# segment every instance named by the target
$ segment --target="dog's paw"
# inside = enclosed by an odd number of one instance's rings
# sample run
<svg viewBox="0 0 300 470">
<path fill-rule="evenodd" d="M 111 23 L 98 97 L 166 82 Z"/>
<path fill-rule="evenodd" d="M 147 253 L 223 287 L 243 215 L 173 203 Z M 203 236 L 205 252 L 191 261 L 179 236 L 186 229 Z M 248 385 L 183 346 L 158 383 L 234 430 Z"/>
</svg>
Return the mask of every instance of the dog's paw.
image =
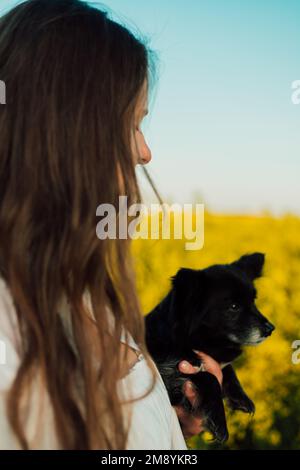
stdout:
<svg viewBox="0 0 300 470">
<path fill-rule="evenodd" d="M 212 434 L 214 440 L 218 441 L 221 444 L 225 443 L 228 439 L 229 435 L 227 427 L 226 422 L 221 423 L 215 420 L 208 417 L 209 418 L 206 418 L 204 427 L 208 432 Z"/>
<path fill-rule="evenodd" d="M 239 410 L 249 414 L 254 415 L 255 411 L 255 405 L 251 399 L 245 394 L 242 395 L 233 397 L 233 396 L 227 398 L 226 400 L 228 405 L 230 409 L 235 410 Z"/>
<path fill-rule="evenodd" d="M 218 403 L 215 403 L 214 407 L 208 407 L 204 405 L 201 411 L 203 419 L 203 425 L 206 431 L 213 435 L 213 440 L 219 441 L 217 442 L 222 443 L 228 440 L 229 435 L 226 420 L 224 406 L 222 402 Z"/>
</svg>

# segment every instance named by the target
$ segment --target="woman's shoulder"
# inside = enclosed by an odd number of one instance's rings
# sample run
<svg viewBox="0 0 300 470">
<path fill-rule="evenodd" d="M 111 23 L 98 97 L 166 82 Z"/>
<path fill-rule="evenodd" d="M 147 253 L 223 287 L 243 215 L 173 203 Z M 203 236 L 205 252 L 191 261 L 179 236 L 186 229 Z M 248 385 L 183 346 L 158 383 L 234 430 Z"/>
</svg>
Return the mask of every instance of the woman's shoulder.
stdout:
<svg viewBox="0 0 300 470">
<path fill-rule="evenodd" d="M 123 327 L 122 326 L 122 331 L 120 339 L 121 342 L 128 345 L 129 346 L 138 351 L 140 351 L 140 348 L 134 340 L 131 334 Z"/>
<path fill-rule="evenodd" d="M 120 340 L 122 343 L 126 344 L 134 349 L 140 352 L 140 348 L 135 341 L 129 331 L 124 328 L 124 326 L 122 326 Z M 114 328 L 115 323 L 115 319 L 113 314 L 110 308 L 107 305 L 106 309 L 106 313 L 107 312 L 110 330 L 112 332 Z"/>
<path fill-rule="evenodd" d="M 12 296 L 9 288 L 6 282 L 2 276 L 0 276 L 0 342 L 0 351 L 4 349 L 4 343 L 9 342 L 16 347 L 19 341 L 18 330 L 18 323 L 17 316 Z M 120 341 L 128 345 L 139 352 L 140 348 L 134 340 L 131 334 L 122 326 Z M 106 308 L 110 324 L 113 329 L 114 323 L 114 317 L 110 309 Z M 86 300 L 88 303 L 88 296 L 86 296 Z"/>
</svg>

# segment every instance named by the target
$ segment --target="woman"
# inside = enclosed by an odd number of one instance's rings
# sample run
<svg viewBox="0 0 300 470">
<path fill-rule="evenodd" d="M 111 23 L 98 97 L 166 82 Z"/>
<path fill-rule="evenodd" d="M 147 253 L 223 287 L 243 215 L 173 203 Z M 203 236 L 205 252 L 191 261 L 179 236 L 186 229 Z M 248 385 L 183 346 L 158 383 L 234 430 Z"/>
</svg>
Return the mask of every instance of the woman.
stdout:
<svg viewBox="0 0 300 470">
<path fill-rule="evenodd" d="M 136 350 L 145 375 L 146 370 L 151 372 L 150 385 L 139 400 L 141 413 L 150 405 L 151 425 L 159 436 L 161 417 L 155 409 L 154 402 L 163 396 L 168 420 L 174 413 L 156 368 L 147 351 L 144 338 L 144 324 L 136 294 L 129 253 L 129 240 L 99 240 L 96 236 L 96 208 L 102 203 L 110 203 L 117 207 L 119 194 L 127 194 L 129 204 L 141 200 L 135 173 L 135 165 L 150 162 L 151 154 L 139 126 L 145 111 L 150 78 L 150 51 L 126 29 L 108 18 L 107 14 L 77 0 L 28 0 L 16 7 L 0 19 L 0 77 L 6 84 L 6 105 L 0 106 L 0 333 L 2 342 L 6 347 L 6 363 L 0 366 L 1 408 L 1 444 L 3 448 L 127 449 L 129 433 L 137 429 L 137 421 L 125 422 L 121 387 L 137 368 Z M 185 437 L 201 432 L 201 420 L 184 414 L 182 409 L 176 408 Z M 220 367 L 211 359 L 203 356 L 207 369 L 222 379 Z M 173 421 L 178 440 L 169 441 L 171 449 L 178 445 L 184 448 L 180 427 Z M 185 390 L 192 403 L 197 399 L 194 392 Z M 157 445 L 150 440 L 144 444 L 153 449 Z M 130 440 L 133 449 L 143 445 Z M 196 371 L 189 364 L 186 373 Z"/>
</svg>

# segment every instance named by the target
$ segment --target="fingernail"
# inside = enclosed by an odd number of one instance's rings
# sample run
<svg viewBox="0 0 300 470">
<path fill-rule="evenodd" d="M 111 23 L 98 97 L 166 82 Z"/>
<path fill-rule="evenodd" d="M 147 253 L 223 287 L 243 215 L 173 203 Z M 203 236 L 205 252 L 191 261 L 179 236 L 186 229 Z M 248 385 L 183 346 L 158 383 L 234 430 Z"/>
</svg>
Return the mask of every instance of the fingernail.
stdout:
<svg viewBox="0 0 300 470">
<path fill-rule="evenodd" d="M 198 354 L 201 354 L 201 352 L 197 350 L 193 349 L 194 352 Z"/>
<path fill-rule="evenodd" d="M 181 364 L 182 367 L 186 369 L 188 367 L 188 363 L 185 361 L 184 360 Z"/>
</svg>

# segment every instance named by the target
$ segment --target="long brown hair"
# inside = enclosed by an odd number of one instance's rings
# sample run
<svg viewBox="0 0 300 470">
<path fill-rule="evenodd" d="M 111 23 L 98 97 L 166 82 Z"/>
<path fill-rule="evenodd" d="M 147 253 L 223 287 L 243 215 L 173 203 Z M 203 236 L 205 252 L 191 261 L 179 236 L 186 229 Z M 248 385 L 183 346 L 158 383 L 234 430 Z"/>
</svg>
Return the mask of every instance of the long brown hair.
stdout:
<svg viewBox="0 0 300 470">
<path fill-rule="evenodd" d="M 107 13 L 78 0 L 28 0 L 15 7 L 0 19 L 0 77 L 6 84 L 6 104 L 0 107 L 0 261 L 1 275 L 9 287 L 17 314 L 21 342 L 20 347 L 21 363 L 8 397 L 7 408 L 10 423 L 23 449 L 30 449 L 21 403 L 37 370 L 41 372 L 52 406 L 56 432 L 62 449 L 125 449 L 128 431 L 124 423 L 117 386 L 120 369 L 121 324 L 130 332 L 145 356 L 153 375 L 151 391 L 155 382 L 155 370 L 146 350 L 144 335 L 144 323 L 136 293 L 134 275 L 130 260 L 130 240 L 99 240 L 96 235 L 96 209 L 100 203 L 110 203 L 117 207 L 120 190 L 120 173 L 124 192 L 128 197 L 128 204 L 141 201 L 130 146 L 135 106 L 145 79 L 149 82 L 150 52 L 144 43 L 126 28 L 110 19 Z M 60 309 L 63 299 L 68 299 L 73 342 L 64 325 L 64 312 Z M 115 322 L 114 336 L 108 335 L 107 307 L 111 309 Z M 87 291 L 90 296 L 94 320 L 83 298 Z M 89 332 L 91 324 L 96 332 L 92 342 Z M 98 368 L 94 367 L 96 350 L 97 356 Z"/>
</svg>

